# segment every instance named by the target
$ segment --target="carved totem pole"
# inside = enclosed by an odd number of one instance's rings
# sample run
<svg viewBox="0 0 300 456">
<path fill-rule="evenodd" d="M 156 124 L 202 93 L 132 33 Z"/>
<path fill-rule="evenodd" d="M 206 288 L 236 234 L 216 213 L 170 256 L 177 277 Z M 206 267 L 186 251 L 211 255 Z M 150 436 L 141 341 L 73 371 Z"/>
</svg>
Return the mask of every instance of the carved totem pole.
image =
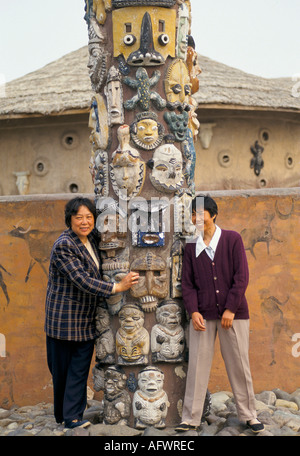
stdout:
<svg viewBox="0 0 300 456">
<path fill-rule="evenodd" d="M 103 378 L 112 365 L 121 365 L 126 374 L 128 390 L 131 396 L 131 424 L 141 428 L 151 425 L 160 428 L 168 424 L 178 422 L 184 393 L 186 365 L 185 316 L 181 299 L 180 281 L 182 256 L 185 240 L 195 232 L 190 215 L 190 206 L 194 193 L 195 147 L 194 142 L 199 128 L 192 96 L 198 89 L 198 75 L 200 71 L 191 32 L 191 9 L 189 0 L 86 0 L 85 11 L 89 40 L 89 71 L 93 92 L 89 122 L 91 149 L 90 170 L 94 185 L 98 213 L 96 226 L 101 236 L 102 273 L 105 280 L 118 282 L 130 270 L 138 271 L 140 276 L 138 284 L 133 286 L 129 292 L 117 294 L 100 304 L 98 316 L 99 337 L 96 343 L 96 357 L 97 369 L 103 370 Z M 104 422 L 112 422 L 112 416 L 104 417 Z M 112 354 L 112 338 L 115 348 Z"/>
</svg>

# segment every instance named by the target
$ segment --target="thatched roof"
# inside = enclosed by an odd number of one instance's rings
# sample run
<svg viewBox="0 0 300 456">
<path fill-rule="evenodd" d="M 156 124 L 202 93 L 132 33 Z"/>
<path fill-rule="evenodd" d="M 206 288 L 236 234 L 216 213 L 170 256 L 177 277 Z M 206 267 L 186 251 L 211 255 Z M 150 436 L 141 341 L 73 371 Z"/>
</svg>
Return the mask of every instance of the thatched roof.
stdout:
<svg viewBox="0 0 300 456">
<path fill-rule="evenodd" d="M 24 115 L 48 115 L 69 113 L 80 110 L 89 110 L 92 95 L 91 84 L 88 72 L 87 64 L 88 60 L 88 50 L 86 46 L 70 53 L 38 70 L 10 82 L 5 85 L 5 98 L 0 98 L 0 117 L 12 117 Z"/>
<path fill-rule="evenodd" d="M 87 67 L 88 57 L 88 48 L 86 46 L 80 49 L 70 53 L 38 70 L 6 84 L 5 89 L 5 97 L 0 98 L 0 118 L 9 118 L 33 115 L 38 116 L 68 114 L 76 112 L 89 112 L 92 93 Z M 215 106 L 230 107 L 234 106 L 245 109 L 249 108 L 253 109 L 258 108 L 299 111 L 300 107 L 300 97 L 292 96 L 292 89 L 295 82 L 292 78 L 272 79 L 267 79 L 248 74 L 239 70 L 214 61 L 206 57 L 199 55 L 199 63 L 203 73 L 199 76 L 200 88 L 195 97 L 200 106 L 206 107 Z"/>
<path fill-rule="evenodd" d="M 253 75 L 212 60 L 207 57 L 199 55 L 198 59 L 202 72 L 199 77 L 200 85 L 199 91 L 194 96 L 199 105 L 229 105 L 247 108 L 260 108 L 275 110 L 300 110 L 300 93 L 297 93 L 298 97 L 293 94 L 293 87 L 297 83 L 291 78 L 281 78 L 269 79 Z"/>
</svg>

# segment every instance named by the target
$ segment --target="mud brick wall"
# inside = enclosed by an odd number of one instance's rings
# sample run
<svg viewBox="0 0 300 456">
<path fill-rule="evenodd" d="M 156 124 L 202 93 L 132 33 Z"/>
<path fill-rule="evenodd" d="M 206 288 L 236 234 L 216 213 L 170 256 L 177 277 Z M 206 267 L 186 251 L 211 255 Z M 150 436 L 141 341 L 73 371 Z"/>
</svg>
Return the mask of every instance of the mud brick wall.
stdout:
<svg viewBox="0 0 300 456">
<path fill-rule="evenodd" d="M 209 192 L 219 204 L 217 223 L 221 228 L 236 230 L 242 234 L 248 258 L 250 273 L 250 282 L 247 293 L 250 310 L 250 357 L 255 393 L 277 387 L 290 392 L 299 387 L 300 327 L 299 304 L 300 291 L 299 274 L 300 245 L 299 240 L 300 189 L 277 189 L 268 191 Z M 50 250 L 55 239 L 64 228 L 64 205 L 73 195 L 6 197 L 0 197 L 0 407 L 9 408 L 14 402 L 20 406 L 46 401 L 52 401 L 52 384 L 46 361 L 44 323 L 44 306 Z M 164 365 L 165 383 L 170 403 L 168 422 L 177 422 L 180 402 L 183 397 L 187 363 Z M 217 341 L 209 388 L 211 392 L 230 389 Z M 152 327 L 154 316 L 149 313 L 144 326 Z M 101 399 L 103 393 L 95 392 L 95 398 Z M 92 372 L 89 384 L 93 390 Z"/>
</svg>

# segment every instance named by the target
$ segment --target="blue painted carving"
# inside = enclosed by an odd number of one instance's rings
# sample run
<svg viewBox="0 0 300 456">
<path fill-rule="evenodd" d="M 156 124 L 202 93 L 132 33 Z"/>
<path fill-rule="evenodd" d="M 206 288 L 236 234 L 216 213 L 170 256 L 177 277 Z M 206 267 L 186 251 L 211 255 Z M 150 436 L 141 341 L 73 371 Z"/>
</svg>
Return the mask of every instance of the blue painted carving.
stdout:
<svg viewBox="0 0 300 456">
<path fill-rule="evenodd" d="M 158 82 L 160 78 L 161 74 L 157 69 L 150 79 L 148 75 L 146 69 L 141 67 L 137 70 L 136 75 L 136 79 L 128 77 L 124 78 L 123 82 L 131 88 L 137 90 L 137 94 L 130 99 L 124 102 L 124 107 L 129 110 L 133 110 L 138 105 L 144 111 L 148 111 L 150 107 L 150 101 L 158 110 L 162 110 L 166 105 L 166 101 L 156 92 L 151 90 Z"/>
</svg>

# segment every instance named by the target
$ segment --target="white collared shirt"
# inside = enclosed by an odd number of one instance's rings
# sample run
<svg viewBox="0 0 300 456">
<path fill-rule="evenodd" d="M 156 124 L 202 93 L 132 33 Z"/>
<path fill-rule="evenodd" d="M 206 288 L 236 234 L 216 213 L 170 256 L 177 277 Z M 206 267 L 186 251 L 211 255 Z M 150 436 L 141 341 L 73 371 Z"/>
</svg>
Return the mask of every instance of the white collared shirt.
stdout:
<svg viewBox="0 0 300 456">
<path fill-rule="evenodd" d="M 203 250 L 205 250 L 207 254 L 210 258 L 212 261 L 214 258 L 215 253 L 221 234 L 221 230 L 216 224 L 216 229 L 212 238 L 208 246 L 205 244 L 201 235 L 198 238 L 196 242 L 196 251 L 195 253 L 197 258 L 200 255 Z"/>
</svg>

